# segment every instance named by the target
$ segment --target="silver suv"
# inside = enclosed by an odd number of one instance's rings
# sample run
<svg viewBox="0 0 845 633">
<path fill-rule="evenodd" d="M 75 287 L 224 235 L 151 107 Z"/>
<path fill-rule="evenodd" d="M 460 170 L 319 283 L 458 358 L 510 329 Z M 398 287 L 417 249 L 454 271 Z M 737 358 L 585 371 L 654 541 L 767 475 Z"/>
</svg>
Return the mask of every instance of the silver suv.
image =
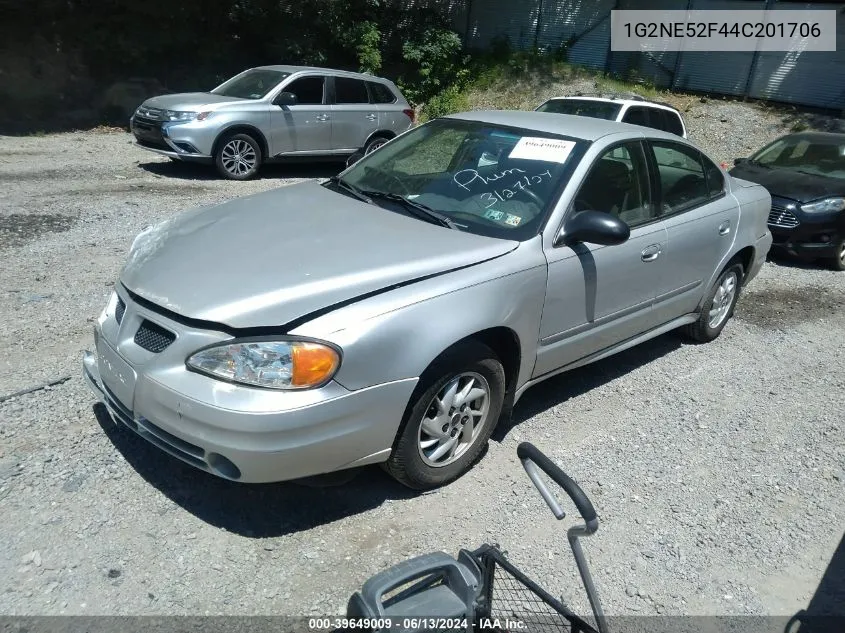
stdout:
<svg viewBox="0 0 845 633">
<path fill-rule="evenodd" d="M 147 99 L 130 118 L 130 127 L 139 147 L 183 161 L 214 162 L 220 174 L 229 179 L 247 180 L 257 173 L 262 163 L 278 159 L 300 157 L 345 157 L 359 151 L 369 153 L 414 125 L 414 111 L 392 81 L 374 76 L 314 67 L 273 65 L 248 69 L 207 93 L 170 94 Z"/>
</svg>

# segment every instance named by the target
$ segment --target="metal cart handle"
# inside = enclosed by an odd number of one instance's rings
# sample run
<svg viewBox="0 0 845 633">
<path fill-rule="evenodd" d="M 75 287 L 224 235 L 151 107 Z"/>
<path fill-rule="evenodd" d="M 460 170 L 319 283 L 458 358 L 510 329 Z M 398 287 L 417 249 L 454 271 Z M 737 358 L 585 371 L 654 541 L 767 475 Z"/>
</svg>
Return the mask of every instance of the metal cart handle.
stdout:
<svg viewBox="0 0 845 633">
<path fill-rule="evenodd" d="M 539 476 L 538 467 L 566 492 L 575 505 L 591 532 L 597 529 L 597 514 L 590 500 L 577 483 L 573 480 L 535 446 L 527 442 L 522 442 L 517 449 L 517 454 L 533 483 L 551 509 L 557 519 L 563 519 L 566 515 L 563 509 Z"/>
<path fill-rule="evenodd" d="M 585 521 L 585 525 L 576 525 L 569 528 L 567 536 L 600 632 L 607 633 L 608 629 L 602 606 L 589 569 L 587 561 L 580 544 L 579 537 L 592 535 L 598 528 L 597 514 L 590 500 L 579 486 L 535 446 L 527 442 L 522 442 L 517 449 L 517 454 L 531 480 L 558 520 L 565 518 L 565 512 L 540 476 L 540 469 L 565 491 L 573 502 Z"/>
</svg>

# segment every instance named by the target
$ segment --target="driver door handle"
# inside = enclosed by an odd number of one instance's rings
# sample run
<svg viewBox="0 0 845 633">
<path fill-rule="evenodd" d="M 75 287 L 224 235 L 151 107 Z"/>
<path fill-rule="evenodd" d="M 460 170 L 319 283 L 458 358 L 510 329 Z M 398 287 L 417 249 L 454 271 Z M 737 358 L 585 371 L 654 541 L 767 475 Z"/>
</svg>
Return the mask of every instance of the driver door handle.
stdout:
<svg viewBox="0 0 845 633">
<path fill-rule="evenodd" d="M 646 263 L 654 261 L 659 257 L 662 252 L 660 244 L 656 244 L 648 247 L 642 251 L 641 256 L 641 260 Z"/>
</svg>

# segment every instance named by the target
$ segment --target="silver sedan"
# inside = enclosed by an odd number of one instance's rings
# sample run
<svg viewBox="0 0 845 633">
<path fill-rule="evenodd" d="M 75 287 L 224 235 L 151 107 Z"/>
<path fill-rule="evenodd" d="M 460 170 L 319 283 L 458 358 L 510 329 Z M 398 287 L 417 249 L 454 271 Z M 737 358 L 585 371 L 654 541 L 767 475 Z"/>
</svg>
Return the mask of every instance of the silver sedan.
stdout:
<svg viewBox="0 0 845 633">
<path fill-rule="evenodd" d="M 84 356 L 84 376 L 117 421 L 176 458 L 221 477 L 242 482 L 282 481 L 378 463 L 402 483 L 419 490 L 442 485 L 467 472 L 496 428 L 531 385 L 678 328 L 697 341 L 715 340 L 729 320 L 742 288 L 759 272 L 772 242 L 766 223 L 771 198 L 764 188 L 729 176 L 692 144 L 669 133 L 602 120 L 531 112 L 475 112 L 438 119 L 411 130 L 364 157 L 332 180 L 300 184 L 188 212 L 137 236 L 114 293 L 95 325 L 95 351 Z"/>
</svg>

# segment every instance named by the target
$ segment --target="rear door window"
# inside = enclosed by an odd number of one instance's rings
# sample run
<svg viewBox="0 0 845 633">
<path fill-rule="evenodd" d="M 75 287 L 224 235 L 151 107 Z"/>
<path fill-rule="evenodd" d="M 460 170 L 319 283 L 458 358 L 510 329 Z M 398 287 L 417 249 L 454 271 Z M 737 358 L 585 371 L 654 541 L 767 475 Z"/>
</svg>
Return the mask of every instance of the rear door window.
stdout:
<svg viewBox="0 0 845 633">
<path fill-rule="evenodd" d="M 661 189 L 661 216 L 666 216 L 699 206 L 711 198 L 700 152 L 688 146 L 667 141 L 652 140 L 651 145 L 658 172 L 658 178 Z"/>
<path fill-rule="evenodd" d="M 365 82 L 357 79 L 342 77 L 335 77 L 335 104 L 366 104 L 370 103 L 369 96 Z"/>
</svg>

